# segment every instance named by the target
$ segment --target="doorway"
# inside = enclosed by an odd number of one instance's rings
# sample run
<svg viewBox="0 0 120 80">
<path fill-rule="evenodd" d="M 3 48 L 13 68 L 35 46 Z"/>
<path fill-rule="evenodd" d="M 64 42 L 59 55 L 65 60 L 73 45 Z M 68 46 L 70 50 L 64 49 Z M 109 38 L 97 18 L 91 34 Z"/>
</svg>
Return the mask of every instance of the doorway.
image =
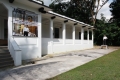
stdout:
<svg viewBox="0 0 120 80">
<path fill-rule="evenodd" d="M 4 5 L 0 3 L 0 46 L 7 46 L 8 44 L 8 11 L 6 7 Z"/>
<path fill-rule="evenodd" d="M 54 38 L 59 38 L 59 28 L 54 28 Z"/>
</svg>

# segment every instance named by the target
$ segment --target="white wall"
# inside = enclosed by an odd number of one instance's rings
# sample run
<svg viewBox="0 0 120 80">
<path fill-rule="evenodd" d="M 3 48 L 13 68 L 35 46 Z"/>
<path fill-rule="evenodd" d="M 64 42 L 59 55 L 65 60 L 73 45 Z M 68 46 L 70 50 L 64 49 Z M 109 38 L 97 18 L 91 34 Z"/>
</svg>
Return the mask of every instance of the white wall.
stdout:
<svg viewBox="0 0 120 80">
<path fill-rule="evenodd" d="M 42 21 L 42 37 L 45 38 L 50 38 L 50 21 L 48 17 L 49 22 L 47 22 L 47 23 Z"/>
<path fill-rule="evenodd" d="M 72 39 L 72 26 L 67 26 L 66 24 L 66 39 Z"/>
<path fill-rule="evenodd" d="M 62 28 L 63 27 L 59 28 L 59 32 L 60 30 L 59 35 L 60 39 L 62 39 Z"/>
<path fill-rule="evenodd" d="M 81 32 L 80 26 L 79 29 L 77 26 L 75 29 L 75 39 L 79 39 L 79 32 Z"/>
<path fill-rule="evenodd" d="M 45 55 L 49 53 L 50 55 L 52 52 L 51 39 L 49 38 L 42 38 L 42 55 Z"/>
<path fill-rule="evenodd" d="M 45 52 L 43 52 L 45 54 L 61 53 L 61 52 L 76 51 L 76 50 L 84 50 L 84 49 L 90 49 L 90 48 L 93 48 L 93 46 L 92 45 L 86 45 L 86 44 L 82 45 L 81 44 L 78 45 L 78 44 L 72 45 L 72 44 L 66 44 L 66 45 L 62 45 L 62 44 L 54 44 L 53 47 L 51 46 L 47 46 L 46 49 L 44 48 L 44 50 Z M 50 51 L 52 49 L 53 52 Z M 50 52 L 49 51 L 50 51 Z"/>
<path fill-rule="evenodd" d="M 62 39 L 53 39 L 53 43 L 52 41 L 51 43 L 52 40 L 49 38 L 42 38 L 42 48 L 43 52 L 42 50 L 43 55 L 57 53 L 65 52 L 79 50 L 88 49 L 93 48 L 92 40 L 90 40 L 89 44 L 87 40 L 85 40 L 84 39 L 83 44 L 81 44 L 81 40 L 75 40 L 75 44 L 73 44 L 73 40 L 71 39 L 66 39 L 65 42 L 65 46 L 63 43 Z"/>
</svg>

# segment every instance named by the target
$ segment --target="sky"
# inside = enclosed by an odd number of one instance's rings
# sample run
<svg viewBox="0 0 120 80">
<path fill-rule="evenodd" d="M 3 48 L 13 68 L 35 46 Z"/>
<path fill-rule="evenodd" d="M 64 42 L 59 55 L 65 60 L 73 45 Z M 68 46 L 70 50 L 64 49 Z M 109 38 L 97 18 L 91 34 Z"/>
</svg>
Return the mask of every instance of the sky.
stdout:
<svg viewBox="0 0 120 80">
<path fill-rule="evenodd" d="M 106 19 L 110 19 L 111 18 L 111 14 L 109 6 L 110 4 L 113 0 L 109 0 L 102 8 L 99 12 L 97 18 L 100 19 L 101 18 L 100 15 L 102 12 L 106 18 Z"/>
<path fill-rule="evenodd" d="M 110 19 L 111 17 L 110 8 L 109 7 L 110 3 L 114 0 L 109 0 L 102 8 L 99 12 L 97 16 L 97 20 L 98 19 L 102 18 L 100 17 L 101 15 L 99 14 L 103 13 L 105 15 L 103 16 L 107 18 L 105 19 Z M 51 2 L 51 0 L 44 0 L 44 4 L 48 6 L 49 6 L 49 5 Z"/>
</svg>

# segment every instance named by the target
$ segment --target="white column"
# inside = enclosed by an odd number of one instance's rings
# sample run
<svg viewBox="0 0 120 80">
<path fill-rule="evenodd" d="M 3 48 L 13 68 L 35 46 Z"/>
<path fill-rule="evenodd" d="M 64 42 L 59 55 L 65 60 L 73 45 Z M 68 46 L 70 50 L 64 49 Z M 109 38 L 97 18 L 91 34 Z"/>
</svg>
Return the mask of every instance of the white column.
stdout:
<svg viewBox="0 0 120 80">
<path fill-rule="evenodd" d="M 41 15 L 43 14 L 39 13 L 38 18 L 38 42 L 37 42 L 40 55 L 38 56 L 41 57 L 42 53 L 42 16 Z"/>
<path fill-rule="evenodd" d="M 65 45 L 66 33 L 66 25 L 67 24 L 63 23 L 63 28 L 62 33 L 63 41 L 63 45 Z"/>
<path fill-rule="evenodd" d="M 12 11 L 11 7 L 8 11 L 8 49 L 10 49 L 10 44 L 11 46 L 10 41 L 10 40 L 12 36 Z"/>
<path fill-rule="evenodd" d="M 51 53 L 53 53 L 53 19 L 50 19 L 50 35 L 51 43 L 50 41 L 51 45 Z"/>
<path fill-rule="evenodd" d="M 81 44 L 83 44 L 84 36 L 84 29 L 85 28 L 81 27 Z"/>
<path fill-rule="evenodd" d="M 75 26 L 73 25 L 72 37 L 73 41 L 73 46 L 75 43 Z"/>
<path fill-rule="evenodd" d="M 53 39 L 53 19 L 50 19 L 50 38 Z"/>
<path fill-rule="evenodd" d="M 94 33 L 92 29 L 92 43 L 94 40 Z"/>
<path fill-rule="evenodd" d="M 88 45 L 89 43 L 89 29 L 87 29 L 87 35 Z"/>
</svg>

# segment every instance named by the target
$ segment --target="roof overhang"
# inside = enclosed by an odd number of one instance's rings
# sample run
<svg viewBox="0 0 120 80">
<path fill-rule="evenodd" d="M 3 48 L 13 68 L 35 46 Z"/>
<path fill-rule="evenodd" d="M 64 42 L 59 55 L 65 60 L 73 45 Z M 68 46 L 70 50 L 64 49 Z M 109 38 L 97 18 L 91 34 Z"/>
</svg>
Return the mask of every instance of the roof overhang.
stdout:
<svg viewBox="0 0 120 80">
<path fill-rule="evenodd" d="M 59 19 L 64 21 L 65 20 L 69 20 L 67 21 L 74 24 L 72 25 L 76 24 L 77 25 L 86 26 L 88 28 L 94 28 L 94 27 L 90 25 L 76 20 L 65 16 L 59 14 L 51 11 L 48 11 L 48 14 L 54 16 L 56 16 L 56 19 L 58 16 Z"/>
<path fill-rule="evenodd" d="M 36 1 L 38 0 L 16 0 L 13 2 L 19 3 L 25 5 L 29 7 L 37 8 L 38 9 L 42 7 L 42 9 L 43 7 L 45 11 L 51 11 L 53 9 L 51 9 L 47 6 L 46 6 L 39 2 Z"/>
</svg>

